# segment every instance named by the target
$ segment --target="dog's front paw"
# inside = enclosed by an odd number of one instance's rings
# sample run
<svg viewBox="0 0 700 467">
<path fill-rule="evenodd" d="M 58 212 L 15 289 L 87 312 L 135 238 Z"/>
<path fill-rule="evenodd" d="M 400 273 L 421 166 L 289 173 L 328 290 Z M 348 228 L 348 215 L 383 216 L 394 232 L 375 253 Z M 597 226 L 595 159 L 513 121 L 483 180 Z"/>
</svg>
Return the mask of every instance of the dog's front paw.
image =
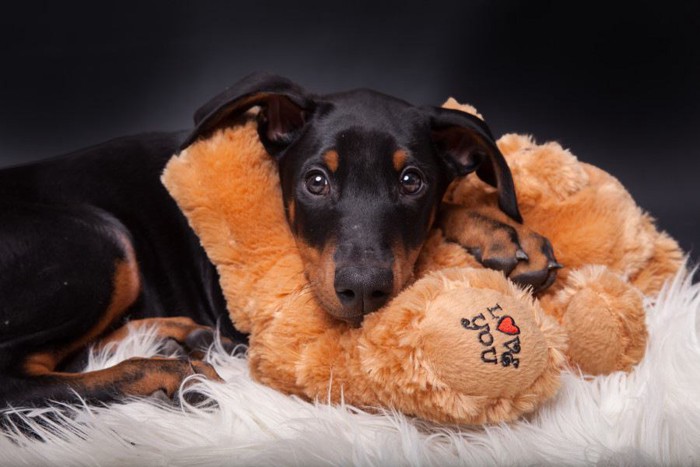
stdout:
<svg viewBox="0 0 700 467">
<path fill-rule="evenodd" d="M 454 205 L 443 205 L 439 223 L 447 240 L 460 244 L 485 267 L 501 271 L 513 281 L 521 285 L 532 287 L 534 293 L 538 293 L 546 289 L 555 282 L 557 270 L 563 266 L 557 262 L 551 244 L 547 238 L 525 227 L 510 220 L 496 208 L 485 208 L 476 210 Z"/>
</svg>

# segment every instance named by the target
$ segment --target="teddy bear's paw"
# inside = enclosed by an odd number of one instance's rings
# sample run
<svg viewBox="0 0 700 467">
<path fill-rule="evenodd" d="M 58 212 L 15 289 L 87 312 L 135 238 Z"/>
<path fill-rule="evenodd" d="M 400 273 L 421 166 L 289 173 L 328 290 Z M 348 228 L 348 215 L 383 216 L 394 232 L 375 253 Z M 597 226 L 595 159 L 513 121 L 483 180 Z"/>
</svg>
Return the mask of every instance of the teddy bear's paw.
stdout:
<svg viewBox="0 0 700 467">
<path fill-rule="evenodd" d="M 443 292 L 430 306 L 421 327 L 424 344 L 424 351 L 431 368 L 442 381 L 461 392 L 474 395 L 489 394 L 496 396 L 510 395 L 531 384 L 539 373 L 543 370 L 547 360 L 547 346 L 544 337 L 533 321 L 533 315 L 526 304 L 491 290 L 465 289 Z"/>
<path fill-rule="evenodd" d="M 563 312 L 561 323 L 568 332 L 569 338 L 568 356 L 572 363 L 579 366 L 584 372 L 591 374 L 606 374 L 616 371 L 628 371 L 641 360 L 644 354 L 647 338 L 644 310 L 641 293 L 618 275 L 601 266 L 591 266 L 572 272 L 569 278 L 569 286 L 560 292 L 558 299 L 569 301 Z"/>
<path fill-rule="evenodd" d="M 418 327 L 417 344 L 417 357 L 435 378 L 428 378 L 437 390 L 436 396 L 441 398 L 444 409 L 458 420 L 467 423 L 508 420 L 534 409 L 538 403 L 554 394 L 559 386 L 559 371 L 564 361 L 565 333 L 551 317 L 546 316 L 531 295 L 509 283 L 501 274 L 486 270 L 455 269 L 432 275 L 421 287 L 427 287 L 429 282 L 436 278 L 442 284 L 440 293 L 432 296 L 425 304 L 425 314 Z M 480 407 L 477 418 L 471 419 L 464 414 L 459 417 L 466 396 Z M 508 408 L 489 413 L 492 407 Z"/>
<path fill-rule="evenodd" d="M 445 204 L 442 208 L 439 222 L 447 240 L 461 245 L 485 267 L 503 272 L 507 276 L 519 285 L 532 287 L 534 293 L 538 293 L 548 288 L 555 281 L 557 270 L 563 266 L 557 262 L 551 245 L 548 239 L 520 224 L 507 220 L 506 216 L 496 208 L 485 207 L 477 210 L 454 205 Z"/>
</svg>

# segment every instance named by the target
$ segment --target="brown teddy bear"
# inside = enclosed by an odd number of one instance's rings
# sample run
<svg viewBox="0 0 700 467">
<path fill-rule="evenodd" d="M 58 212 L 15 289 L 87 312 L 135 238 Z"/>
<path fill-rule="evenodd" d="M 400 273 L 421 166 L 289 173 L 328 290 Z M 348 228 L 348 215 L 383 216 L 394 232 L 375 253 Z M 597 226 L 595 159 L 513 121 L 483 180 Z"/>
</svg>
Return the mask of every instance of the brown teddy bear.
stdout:
<svg viewBox="0 0 700 467">
<path fill-rule="evenodd" d="M 308 287 L 300 254 L 285 220 L 276 165 L 259 142 L 253 118 L 193 143 L 170 161 L 162 180 L 187 217 L 219 273 L 231 318 L 237 329 L 250 334 L 249 362 L 252 375 L 259 381 L 290 394 L 365 407 L 389 407 L 434 421 L 470 424 L 507 421 L 531 411 L 558 391 L 560 370 L 567 360 L 591 375 L 629 369 L 643 357 L 647 335 L 641 296 L 654 293 L 681 266 L 682 254 L 676 242 L 656 228 L 615 178 L 575 157 L 555 143 L 536 145 L 530 137 L 506 134 L 497 142 L 512 171 L 525 224 L 520 226 L 498 212 L 495 190 L 471 176 L 456 181 L 445 196 L 446 206 L 416 264 L 415 281 L 382 309 L 368 315 L 358 329 L 327 315 Z M 540 249 L 541 234 L 550 239 L 559 261 L 565 266 L 552 286 L 534 298 L 530 290 L 520 289 L 501 272 L 485 269 L 475 257 L 488 255 L 488 245 L 465 244 L 463 234 L 480 210 L 517 231 L 523 245 Z M 473 109 L 450 100 L 444 106 L 476 114 Z M 521 262 L 504 272 L 517 277 Z"/>
</svg>

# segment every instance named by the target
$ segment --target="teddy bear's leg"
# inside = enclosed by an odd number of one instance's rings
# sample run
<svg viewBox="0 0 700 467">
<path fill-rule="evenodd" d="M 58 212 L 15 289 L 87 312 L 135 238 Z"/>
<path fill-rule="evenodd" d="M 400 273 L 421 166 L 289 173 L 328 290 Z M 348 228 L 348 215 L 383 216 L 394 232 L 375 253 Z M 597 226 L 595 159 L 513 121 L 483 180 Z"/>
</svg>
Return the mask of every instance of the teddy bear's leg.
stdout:
<svg viewBox="0 0 700 467">
<path fill-rule="evenodd" d="M 568 357 L 572 364 L 577 365 L 585 372 L 591 374 L 606 374 L 616 371 L 628 371 L 644 357 L 647 338 L 646 324 L 641 292 L 617 274 L 613 273 L 606 266 L 587 266 L 569 273 L 566 286 L 552 296 L 542 297 L 542 306 L 555 313 L 568 333 L 569 339 Z"/>
<path fill-rule="evenodd" d="M 460 244 L 465 249 L 485 267 L 501 271 L 512 280 L 520 285 L 531 286 L 536 293 L 548 288 L 555 281 L 557 269 L 561 268 L 555 257 L 549 240 L 524 226 L 508 219 L 497 207 L 488 204 L 478 207 L 466 207 L 448 204 L 444 204 L 441 209 L 439 224 L 443 231 L 446 240 Z"/>
</svg>

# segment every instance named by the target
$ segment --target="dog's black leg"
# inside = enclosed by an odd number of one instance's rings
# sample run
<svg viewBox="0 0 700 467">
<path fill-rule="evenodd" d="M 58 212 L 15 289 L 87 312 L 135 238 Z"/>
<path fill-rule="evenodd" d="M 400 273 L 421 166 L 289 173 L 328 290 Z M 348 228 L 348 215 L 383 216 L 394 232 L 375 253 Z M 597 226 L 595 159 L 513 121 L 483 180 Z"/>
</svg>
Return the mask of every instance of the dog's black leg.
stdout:
<svg viewBox="0 0 700 467">
<path fill-rule="evenodd" d="M 126 396 L 146 396 L 162 390 L 169 396 L 173 395 L 188 376 L 200 374 L 210 379 L 220 381 L 221 379 L 211 365 L 196 360 L 161 358 L 133 358 L 106 369 L 83 373 L 46 372 L 45 374 L 26 376 L 3 376 L 2 390 L 0 394 L 6 406 L 21 407 L 47 404 L 49 402 L 69 402 L 81 399 L 93 402 L 97 401 L 104 402 L 117 400 Z"/>
<path fill-rule="evenodd" d="M 3 221 L 0 231 L 0 406 L 38 404 L 51 400 L 72 400 L 77 395 L 87 399 L 106 400 L 125 395 L 143 395 L 162 390 L 170 395 L 188 375 L 199 373 L 218 380 L 214 369 L 203 362 L 166 359 L 131 359 L 107 370 L 78 374 L 57 371 L 63 361 L 103 334 L 123 317 L 139 298 L 141 291 L 141 276 L 128 231 L 115 219 L 94 209 L 31 205 L 0 206 Z"/>
</svg>

